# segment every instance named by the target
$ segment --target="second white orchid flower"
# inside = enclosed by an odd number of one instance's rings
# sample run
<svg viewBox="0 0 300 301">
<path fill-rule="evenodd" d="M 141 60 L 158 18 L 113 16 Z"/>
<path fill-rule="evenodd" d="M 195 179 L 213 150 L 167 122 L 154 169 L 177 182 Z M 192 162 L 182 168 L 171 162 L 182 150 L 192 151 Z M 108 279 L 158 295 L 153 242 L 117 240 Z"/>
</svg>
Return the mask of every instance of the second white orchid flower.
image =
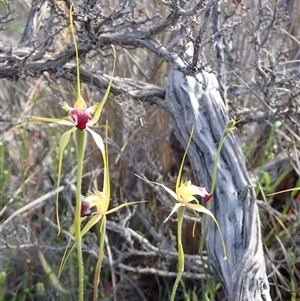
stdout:
<svg viewBox="0 0 300 301">
<path fill-rule="evenodd" d="M 163 184 L 156 182 L 150 181 L 137 175 L 136 176 L 146 182 L 161 186 L 177 201 L 174 206 L 171 212 L 164 222 L 166 222 L 176 211 L 178 214 L 177 230 L 178 254 L 178 258 L 179 268 L 177 276 L 172 290 L 172 294 L 170 300 L 173 301 L 175 298 L 176 291 L 181 278 L 184 271 L 184 254 L 181 237 L 182 235 L 182 225 L 184 213 L 184 209 L 187 208 L 195 211 L 199 213 L 204 213 L 208 215 L 213 219 L 217 226 L 221 236 L 222 243 L 224 254 L 224 260 L 227 260 L 226 249 L 225 244 L 221 230 L 219 225 L 215 217 L 212 212 L 201 205 L 199 203 L 195 196 L 203 197 L 207 202 L 213 197 L 206 189 L 206 188 L 193 185 L 190 180 L 182 180 L 182 173 L 185 157 L 186 157 L 188 148 L 191 141 L 194 130 L 194 125 L 192 128 L 190 137 L 182 160 L 179 171 L 176 183 L 175 191 L 170 189 Z"/>
</svg>

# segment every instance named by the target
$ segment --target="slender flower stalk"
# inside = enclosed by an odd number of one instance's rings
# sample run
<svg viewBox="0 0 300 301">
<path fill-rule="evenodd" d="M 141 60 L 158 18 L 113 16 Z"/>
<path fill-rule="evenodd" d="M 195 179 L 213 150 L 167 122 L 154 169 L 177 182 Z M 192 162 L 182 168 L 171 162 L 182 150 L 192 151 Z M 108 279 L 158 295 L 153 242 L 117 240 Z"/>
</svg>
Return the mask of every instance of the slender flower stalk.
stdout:
<svg viewBox="0 0 300 301">
<path fill-rule="evenodd" d="M 165 222 L 177 211 L 178 218 L 177 227 L 177 237 L 178 259 L 179 266 L 178 269 L 178 273 L 173 287 L 171 296 L 170 300 L 174 301 L 178 285 L 184 271 L 184 253 L 182 243 L 182 226 L 185 208 L 191 209 L 199 213 L 204 213 L 208 215 L 213 219 L 217 226 L 219 230 L 221 236 L 224 255 L 224 260 L 227 260 L 226 248 L 221 230 L 219 225 L 213 214 L 207 209 L 199 203 L 195 196 L 196 195 L 203 197 L 207 201 L 211 200 L 212 195 L 203 187 L 199 187 L 194 185 L 188 180 L 182 180 L 182 172 L 185 159 L 189 145 L 191 141 L 194 130 L 194 126 L 193 125 L 189 140 L 182 160 L 177 178 L 175 192 L 170 189 L 164 185 L 160 183 L 150 181 L 137 175 L 136 176 L 149 183 L 161 186 L 177 201 L 173 208 L 171 212 L 164 222 Z"/>
<path fill-rule="evenodd" d="M 237 121 L 235 115 L 227 124 L 225 129 L 224 130 L 223 134 L 218 146 L 216 154 L 216 158 L 214 162 L 213 172 L 212 177 L 212 181 L 210 190 L 211 194 L 213 194 L 215 189 L 217 174 L 217 170 L 220 154 L 224 143 L 226 138 L 232 131 L 236 130 L 236 124 L 242 121 L 242 119 L 238 120 Z M 199 251 L 201 258 L 203 252 L 205 235 L 203 235 L 200 240 Z M 208 218 L 207 215 L 204 219 L 203 224 L 203 233 L 205 234 L 207 227 L 208 222 Z M 209 202 L 208 206 L 208 210 L 209 210 L 211 205 Z"/>
</svg>

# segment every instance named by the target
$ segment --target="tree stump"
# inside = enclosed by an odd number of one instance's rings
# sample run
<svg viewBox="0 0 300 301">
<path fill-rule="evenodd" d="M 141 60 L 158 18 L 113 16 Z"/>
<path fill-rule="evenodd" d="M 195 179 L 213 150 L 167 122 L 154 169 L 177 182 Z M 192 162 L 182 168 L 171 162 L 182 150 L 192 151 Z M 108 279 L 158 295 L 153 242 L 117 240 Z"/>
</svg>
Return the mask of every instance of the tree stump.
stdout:
<svg viewBox="0 0 300 301">
<path fill-rule="evenodd" d="M 209 261 L 209 265 L 213 273 L 223 286 L 228 300 L 232 301 L 243 300 L 270 300 L 269 287 L 266 272 L 260 229 L 260 221 L 256 201 L 256 197 L 247 172 L 243 155 L 237 138 L 232 133 L 227 137 L 223 146 L 218 164 L 216 186 L 211 205 L 211 210 L 217 218 L 223 233 L 227 250 L 228 261 L 223 261 L 223 251 L 219 232 L 213 221 L 209 220 L 206 236 L 206 245 Z M 169 73 L 166 97 L 166 106 L 169 110 L 170 115 L 174 122 L 175 136 L 185 148 L 193 124 L 195 126 L 195 130 L 188 154 L 197 182 L 193 184 L 210 188 L 217 148 L 229 118 L 223 101 L 218 90 L 218 82 L 214 74 L 204 72 L 196 77 L 187 76 L 173 67 Z"/>
</svg>

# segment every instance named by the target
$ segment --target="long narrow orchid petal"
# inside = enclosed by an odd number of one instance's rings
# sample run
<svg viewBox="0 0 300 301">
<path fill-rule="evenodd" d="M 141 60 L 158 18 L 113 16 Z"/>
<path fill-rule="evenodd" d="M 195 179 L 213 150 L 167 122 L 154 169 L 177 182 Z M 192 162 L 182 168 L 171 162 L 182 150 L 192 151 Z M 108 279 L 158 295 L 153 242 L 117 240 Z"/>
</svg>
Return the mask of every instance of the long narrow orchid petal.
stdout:
<svg viewBox="0 0 300 301">
<path fill-rule="evenodd" d="M 196 211 L 198 212 L 195 212 L 196 216 L 195 220 L 193 224 L 192 233 L 192 237 L 195 237 L 195 234 L 196 224 L 199 219 L 200 212 Z M 193 196 L 191 197 L 186 201 L 188 202 L 195 201 L 199 206 L 199 201 L 194 197 Z"/>
<path fill-rule="evenodd" d="M 167 187 L 163 185 L 162 187 L 177 201 L 178 201 L 178 198 L 176 193 Z"/>
<path fill-rule="evenodd" d="M 192 127 L 190 136 L 185 150 L 184 156 L 183 156 L 181 164 L 179 170 L 178 177 L 177 175 L 176 187 L 175 191 L 177 192 L 177 190 L 179 187 L 181 183 L 181 180 L 182 172 L 184 164 L 185 158 L 187 154 L 188 148 L 190 144 L 194 131 L 194 124 Z"/>
<path fill-rule="evenodd" d="M 111 46 L 113 50 L 114 60 L 113 64 L 113 68 L 111 78 L 108 86 L 102 100 L 99 104 L 96 105 L 96 110 L 92 119 L 88 124 L 89 125 L 94 125 L 99 119 L 104 105 L 107 99 L 112 85 L 113 77 L 115 69 L 116 61 L 116 55 L 115 48 L 112 46 Z"/>
<path fill-rule="evenodd" d="M 211 211 L 207 209 L 203 206 L 199 204 L 197 204 L 187 203 L 186 206 L 187 207 L 198 212 L 201 212 L 207 214 L 213 218 L 216 222 L 217 224 L 217 222 L 214 216 Z"/>
<path fill-rule="evenodd" d="M 102 215 L 97 214 L 93 216 L 87 223 L 81 231 L 81 237 L 83 237 L 96 223 L 100 220 L 103 215 Z"/>
<path fill-rule="evenodd" d="M 74 234 L 75 230 L 73 229 L 68 241 L 67 245 L 62 258 L 58 273 L 58 278 L 60 278 L 60 277 L 68 259 L 73 250 L 76 245 L 76 240 L 73 244 L 70 250 L 69 247 L 69 246 L 71 242 L 74 238 Z"/>
<path fill-rule="evenodd" d="M 80 79 L 79 60 L 78 50 L 73 24 L 73 18 L 72 11 L 73 7 L 71 5 L 70 10 L 70 27 L 74 43 L 76 60 L 76 66 L 77 86 L 77 98 L 74 108 L 81 109 L 86 108 L 87 106 L 84 100 L 81 95 L 80 86 Z"/>
<path fill-rule="evenodd" d="M 94 288 L 93 301 L 97 301 L 98 294 L 98 290 L 100 279 L 101 269 L 104 256 L 104 249 L 106 226 L 106 216 L 103 216 L 100 227 L 100 231 L 101 235 L 99 246 L 99 251 L 98 260 L 95 268 L 94 281 Z"/>
<path fill-rule="evenodd" d="M 59 160 L 58 173 L 58 177 L 57 188 L 59 188 L 60 184 L 61 173 L 62 165 L 62 160 L 64 151 L 66 147 L 69 142 L 71 134 L 77 129 L 75 127 L 70 130 L 66 132 L 61 136 L 59 144 Z M 56 199 L 56 216 L 58 228 L 58 236 L 60 233 L 60 225 L 58 211 L 58 194 L 57 192 Z"/>
<path fill-rule="evenodd" d="M 130 205 L 141 203 L 148 202 L 146 201 L 134 201 L 136 202 L 132 202 L 124 203 L 118 206 L 107 211 L 106 214 L 107 215 L 117 211 L 118 210 L 122 208 L 126 207 Z"/>
<path fill-rule="evenodd" d="M 93 139 L 100 150 L 102 154 L 105 154 L 105 146 L 102 138 L 101 137 L 101 136 L 91 129 L 87 127 L 87 131 L 89 131 L 93 138 Z"/>
<path fill-rule="evenodd" d="M 169 219 L 178 209 L 179 208 L 182 206 L 185 206 L 180 203 L 176 203 L 173 208 L 171 212 L 167 218 L 165 219 L 164 223 L 168 221 Z"/>
<path fill-rule="evenodd" d="M 227 260 L 227 256 L 225 244 L 222 233 L 221 229 L 215 217 L 212 212 L 207 209 L 204 207 L 203 206 L 189 203 L 187 203 L 186 206 L 187 207 L 190 209 L 195 210 L 195 211 L 204 213 L 210 216 L 214 221 L 220 233 L 223 248 L 224 256 L 223 260 Z"/>
<path fill-rule="evenodd" d="M 59 268 L 58 277 L 59 279 L 67 262 L 71 254 L 76 246 L 76 241 L 75 241 L 72 246 L 71 249 L 68 249 L 68 245 L 66 248 L 66 251 L 68 251 L 68 253 L 64 254 L 60 267 Z M 70 237 L 70 241 L 72 238 L 73 237 Z"/>
<path fill-rule="evenodd" d="M 142 180 L 146 182 L 154 184 L 162 187 L 177 201 L 178 201 L 178 198 L 176 193 L 164 185 L 160 183 L 152 181 L 151 181 L 136 174 L 134 175 L 136 176 Z"/>
<path fill-rule="evenodd" d="M 63 125 L 74 126 L 74 123 L 68 120 L 61 119 L 55 118 L 50 118 L 34 116 L 27 116 L 28 118 L 39 121 L 53 123 L 57 123 Z"/>
<path fill-rule="evenodd" d="M 108 151 L 107 142 L 105 147 L 102 137 L 94 131 L 87 127 L 87 129 L 91 134 L 96 144 L 100 150 L 102 154 L 104 166 L 104 176 L 103 191 L 109 201 L 110 198 L 110 184 L 108 160 Z M 107 125 L 106 127 L 106 132 L 107 130 Z M 107 132 L 106 135 L 107 137 Z"/>
</svg>

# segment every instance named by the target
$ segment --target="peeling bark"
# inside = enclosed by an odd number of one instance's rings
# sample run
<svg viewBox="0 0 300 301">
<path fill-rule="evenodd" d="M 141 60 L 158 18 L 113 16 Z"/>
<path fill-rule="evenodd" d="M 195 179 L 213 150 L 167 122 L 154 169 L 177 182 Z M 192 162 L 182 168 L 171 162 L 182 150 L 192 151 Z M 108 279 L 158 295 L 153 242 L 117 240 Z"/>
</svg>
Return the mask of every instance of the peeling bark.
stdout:
<svg viewBox="0 0 300 301">
<path fill-rule="evenodd" d="M 216 187 L 212 201 L 211 208 L 219 223 L 223 233 L 227 249 L 228 260 L 223 262 L 223 251 L 219 232 L 213 221 L 209 221 L 206 236 L 206 244 L 210 266 L 213 273 L 223 285 L 228 300 L 271 300 L 270 298 L 260 231 L 260 223 L 254 190 L 252 186 L 246 169 L 245 162 L 239 143 L 233 133 L 227 137 L 223 147 L 218 164 Z M 214 74 L 204 73 L 196 78 L 187 76 L 173 67 L 168 76 L 168 82 L 166 100 L 170 115 L 174 122 L 175 134 L 182 145 L 186 145 L 193 123 L 196 127 L 188 155 L 194 171 L 195 176 L 199 185 L 209 188 L 211 184 L 212 174 L 217 148 L 228 119 L 225 105 L 218 90 L 218 82 Z"/>
</svg>

